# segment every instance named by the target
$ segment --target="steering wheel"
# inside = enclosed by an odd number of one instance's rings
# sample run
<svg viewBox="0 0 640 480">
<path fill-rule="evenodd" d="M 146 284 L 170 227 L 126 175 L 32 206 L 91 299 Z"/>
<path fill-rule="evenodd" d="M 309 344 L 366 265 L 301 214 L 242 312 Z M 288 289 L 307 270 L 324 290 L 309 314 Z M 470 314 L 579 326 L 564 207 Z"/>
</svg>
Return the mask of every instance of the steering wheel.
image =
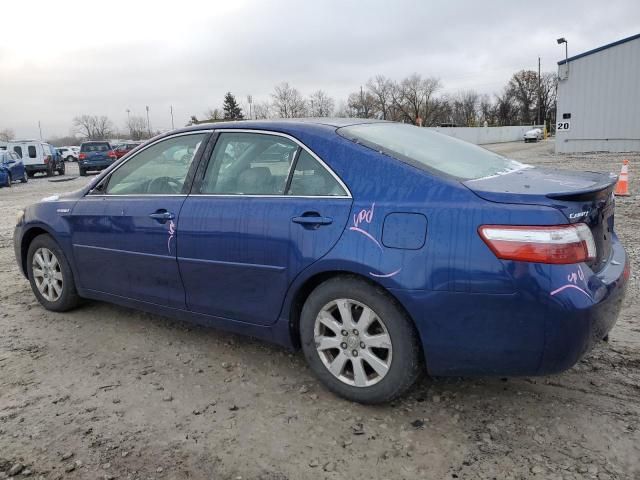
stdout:
<svg viewBox="0 0 640 480">
<path fill-rule="evenodd" d="M 147 186 L 147 193 L 160 194 L 177 194 L 181 193 L 182 188 L 182 184 L 174 178 L 166 176 L 162 176 L 151 180 Z"/>
</svg>

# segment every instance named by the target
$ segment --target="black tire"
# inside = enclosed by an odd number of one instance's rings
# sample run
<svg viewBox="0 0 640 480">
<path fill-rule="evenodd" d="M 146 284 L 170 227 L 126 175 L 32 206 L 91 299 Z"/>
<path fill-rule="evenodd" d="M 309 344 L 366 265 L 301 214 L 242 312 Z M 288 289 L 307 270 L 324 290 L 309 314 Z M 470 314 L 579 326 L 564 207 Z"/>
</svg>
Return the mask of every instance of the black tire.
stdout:
<svg viewBox="0 0 640 480">
<path fill-rule="evenodd" d="M 53 164 L 51 162 L 47 167 L 46 172 L 46 176 L 49 177 L 53 176 L 54 172 Z"/>
<path fill-rule="evenodd" d="M 23 173 L 23 178 L 20 180 L 22 184 L 23 183 L 27 183 L 28 181 L 28 174 L 25 169 L 24 175 Z"/>
<path fill-rule="evenodd" d="M 83 168 L 79 168 L 79 175 L 82 176 L 86 176 L 86 170 Z"/>
<path fill-rule="evenodd" d="M 65 175 L 66 167 L 65 168 L 65 163 L 62 161 L 61 161 L 57 171 L 59 175 Z"/>
<path fill-rule="evenodd" d="M 27 171 L 27 175 L 29 178 L 33 178 L 34 174 L 34 172 L 31 172 Z"/>
<path fill-rule="evenodd" d="M 43 234 L 36 237 L 30 244 L 27 255 L 27 271 L 32 290 L 34 294 L 43 307 L 49 310 L 59 312 L 64 312 L 74 308 L 80 303 L 80 298 L 77 294 L 73 274 L 65 255 L 53 238 L 47 234 Z M 59 271 L 62 275 L 62 290 L 59 297 L 53 301 L 46 299 L 37 288 L 33 270 L 34 254 L 41 248 L 46 248 L 54 254 L 57 260 L 59 267 Z"/>
<path fill-rule="evenodd" d="M 412 322 L 396 300 L 383 289 L 354 276 L 343 276 L 330 279 L 319 285 L 308 297 L 303 307 L 300 320 L 300 335 L 303 352 L 312 371 L 332 392 L 349 400 L 365 404 L 375 404 L 388 402 L 402 395 L 416 382 L 422 371 L 422 356 L 417 334 Z M 378 382 L 368 386 L 356 386 L 345 383 L 328 370 L 316 349 L 314 328 L 317 316 L 324 307 L 333 301 L 341 298 L 347 298 L 370 308 L 384 323 L 392 345 L 392 354 L 388 371 Z"/>
<path fill-rule="evenodd" d="M 6 183 L 5 183 L 4 187 L 12 187 L 12 179 L 10 173 L 7 173 L 6 179 Z"/>
<path fill-rule="evenodd" d="M 65 158 L 65 161 L 70 162 L 74 161 L 74 157 L 70 155 Z"/>
</svg>

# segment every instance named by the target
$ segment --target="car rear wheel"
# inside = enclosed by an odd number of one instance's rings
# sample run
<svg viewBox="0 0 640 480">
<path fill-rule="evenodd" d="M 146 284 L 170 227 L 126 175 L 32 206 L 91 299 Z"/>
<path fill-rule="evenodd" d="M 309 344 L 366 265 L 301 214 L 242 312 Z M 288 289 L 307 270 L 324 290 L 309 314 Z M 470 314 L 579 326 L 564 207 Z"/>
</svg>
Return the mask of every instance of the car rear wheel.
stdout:
<svg viewBox="0 0 640 480">
<path fill-rule="evenodd" d="M 67 311 L 77 306 L 80 300 L 77 294 L 72 272 L 68 262 L 63 252 L 51 236 L 44 234 L 35 238 L 29 247 L 27 257 L 27 271 L 32 290 L 40 303 L 48 310 L 60 312 Z"/>
<path fill-rule="evenodd" d="M 28 181 L 28 173 L 25 171 L 24 171 L 22 179 L 20 181 L 23 183 L 27 183 Z"/>
<path fill-rule="evenodd" d="M 406 392 L 415 382 L 421 371 L 421 355 L 417 336 L 411 321 L 395 300 L 383 290 L 355 277 L 337 277 L 321 284 L 313 291 L 304 304 L 300 321 L 300 329 L 302 348 L 311 369 L 331 391 L 350 400 L 367 404 L 381 403 L 390 401 Z"/>
<path fill-rule="evenodd" d="M 60 164 L 58 170 L 57 170 L 59 175 L 64 175 L 66 169 L 65 164 L 64 162 L 60 162 Z"/>
<path fill-rule="evenodd" d="M 79 175 L 82 176 L 86 176 L 86 170 L 83 168 L 79 168 Z"/>
<path fill-rule="evenodd" d="M 11 175 L 8 173 L 7 172 L 5 184 L 4 186 L 6 187 L 10 187 L 12 186 L 12 182 Z"/>
<path fill-rule="evenodd" d="M 74 157 L 72 156 L 68 156 L 64 159 L 68 162 L 70 162 L 74 161 Z"/>
</svg>

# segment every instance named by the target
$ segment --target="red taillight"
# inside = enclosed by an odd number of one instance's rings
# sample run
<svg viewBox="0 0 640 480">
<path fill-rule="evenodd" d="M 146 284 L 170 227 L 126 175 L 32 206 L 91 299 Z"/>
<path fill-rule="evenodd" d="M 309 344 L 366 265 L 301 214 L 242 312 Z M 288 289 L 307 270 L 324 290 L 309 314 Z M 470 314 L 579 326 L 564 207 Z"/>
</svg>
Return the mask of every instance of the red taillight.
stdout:
<svg viewBox="0 0 640 480">
<path fill-rule="evenodd" d="M 86 154 L 84 153 L 80 153 L 78 157 L 79 160 L 85 160 L 86 158 Z"/>
<path fill-rule="evenodd" d="M 585 223 L 570 225 L 548 226 L 513 226 L 487 225 L 479 227 L 479 234 L 485 242 L 499 259 L 552 264 L 571 264 L 593 260 L 596 256 L 596 246 L 590 230 Z"/>
<path fill-rule="evenodd" d="M 50 155 L 46 155 L 44 158 L 44 163 L 47 164 L 48 164 L 51 159 L 51 156 Z"/>
<path fill-rule="evenodd" d="M 112 150 L 110 150 L 109 152 L 108 150 L 107 156 L 110 158 L 117 159 L 117 157 L 116 153 Z"/>
</svg>

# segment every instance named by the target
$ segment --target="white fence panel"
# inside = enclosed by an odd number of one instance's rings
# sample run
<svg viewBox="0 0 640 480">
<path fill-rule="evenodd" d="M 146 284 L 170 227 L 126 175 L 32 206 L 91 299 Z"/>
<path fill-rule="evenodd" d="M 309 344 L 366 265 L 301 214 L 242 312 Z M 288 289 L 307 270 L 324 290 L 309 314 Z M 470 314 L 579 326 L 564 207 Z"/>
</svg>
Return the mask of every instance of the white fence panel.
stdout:
<svg viewBox="0 0 640 480">
<path fill-rule="evenodd" d="M 535 128 L 544 128 L 541 124 L 540 126 L 515 126 L 493 127 L 429 127 L 429 129 L 434 131 L 479 145 L 497 143 L 501 143 L 519 141 L 523 141 L 523 136 L 526 131 Z"/>
</svg>

